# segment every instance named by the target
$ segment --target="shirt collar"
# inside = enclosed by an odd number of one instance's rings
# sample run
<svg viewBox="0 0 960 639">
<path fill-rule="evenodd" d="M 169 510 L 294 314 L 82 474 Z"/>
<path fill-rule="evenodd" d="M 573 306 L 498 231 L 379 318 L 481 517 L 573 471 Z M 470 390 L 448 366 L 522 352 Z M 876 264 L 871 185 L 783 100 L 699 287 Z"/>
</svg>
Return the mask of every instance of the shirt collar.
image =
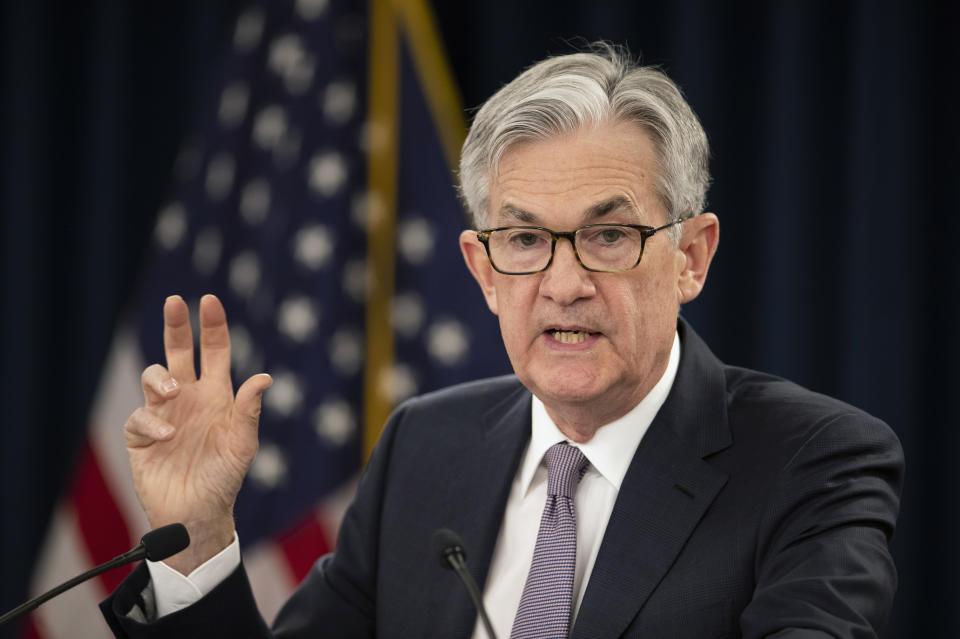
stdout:
<svg viewBox="0 0 960 639">
<path fill-rule="evenodd" d="M 639 404 L 622 417 L 601 427 L 589 441 L 583 444 L 574 443 L 567 439 L 550 418 L 542 401 L 534 395 L 532 399 L 532 430 L 530 442 L 521 465 L 520 479 L 523 495 L 527 493 L 535 473 L 542 462 L 546 451 L 556 443 L 566 441 L 574 446 L 579 447 L 592 466 L 597 471 L 619 491 L 622 482 L 636 449 L 665 400 L 673 384 L 679 367 L 680 351 L 679 336 L 675 333 L 666 369 L 660 379 Z"/>
</svg>

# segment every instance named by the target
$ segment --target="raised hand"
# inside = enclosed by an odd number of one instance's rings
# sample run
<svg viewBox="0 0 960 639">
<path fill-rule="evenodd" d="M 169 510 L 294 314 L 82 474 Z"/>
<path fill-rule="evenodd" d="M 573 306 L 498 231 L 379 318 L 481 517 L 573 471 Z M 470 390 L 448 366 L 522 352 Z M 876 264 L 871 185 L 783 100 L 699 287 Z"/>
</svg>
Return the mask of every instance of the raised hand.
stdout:
<svg viewBox="0 0 960 639">
<path fill-rule="evenodd" d="M 125 432 L 136 492 L 152 528 L 178 521 L 185 524 L 191 537 L 191 547 L 165 562 L 185 575 L 227 546 L 232 540 L 234 503 L 244 477 L 258 449 L 257 431 L 263 391 L 271 385 L 272 379 L 266 374 L 255 375 L 244 381 L 234 397 L 230 375 L 230 341 L 225 312 L 219 300 L 214 295 L 205 295 L 200 302 L 200 378 L 195 374 L 193 341 L 187 305 L 179 296 L 169 296 L 164 306 L 164 340 L 167 368 L 156 363 L 144 370 L 141 380 L 146 404 L 137 409 L 126 422 Z"/>
</svg>

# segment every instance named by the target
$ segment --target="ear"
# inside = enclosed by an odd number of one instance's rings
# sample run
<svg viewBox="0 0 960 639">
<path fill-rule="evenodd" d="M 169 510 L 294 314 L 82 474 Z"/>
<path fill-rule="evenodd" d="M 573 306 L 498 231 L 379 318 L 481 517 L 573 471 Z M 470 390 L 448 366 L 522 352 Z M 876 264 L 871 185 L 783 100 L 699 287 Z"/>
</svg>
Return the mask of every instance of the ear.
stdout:
<svg viewBox="0 0 960 639">
<path fill-rule="evenodd" d="M 477 238 L 477 232 L 473 230 L 466 230 L 461 233 L 459 240 L 460 248 L 467 266 L 480 287 L 482 291 L 488 306 L 492 313 L 498 314 L 498 308 L 496 292 L 494 285 L 494 272 L 484 247 Z"/>
<path fill-rule="evenodd" d="M 679 275 L 678 282 L 678 299 L 681 304 L 688 302 L 696 298 L 704 286 L 711 261 L 717 249 L 719 240 L 719 222 L 717 216 L 712 213 L 705 213 L 687 220 L 683 225 L 684 229 L 680 242 L 679 249 L 685 257 L 685 263 Z"/>
</svg>

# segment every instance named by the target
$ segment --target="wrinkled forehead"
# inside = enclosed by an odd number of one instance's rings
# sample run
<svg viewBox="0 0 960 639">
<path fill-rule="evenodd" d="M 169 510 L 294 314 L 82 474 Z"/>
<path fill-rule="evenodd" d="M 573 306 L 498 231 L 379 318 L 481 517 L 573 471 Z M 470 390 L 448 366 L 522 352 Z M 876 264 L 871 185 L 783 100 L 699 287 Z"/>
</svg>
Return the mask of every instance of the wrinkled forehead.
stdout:
<svg viewBox="0 0 960 639">
<path fill-rule="evenodd" d="M 504 152 L 495 170 L 491 172 L 488 207 L 491 224 L 517 224 L 546 225 L 547 219 L 560 217 L 565 224 L 586 224 L 614 219 L 618 222 L 648 224 L 659 221 L 662 208 L 656 189 L 656 156 L 648 136 L 637 126 L 627 123 L 618 123 L 538 140 L 517 143 Z"/>
<path fill-rule="evenodd" d="M 580 211 L 580 223 L 585 224 L 606 222 L 615 219 L 620 222 L 635 223 L 643 223 L 644 216 L 635 203 L 625 196 L 617 195 L 590 205 Z M 521 208 L 511 202 L 507 201 L 500 206 L 494 213 L 494 219 L 498 224 L 509 225 L 516 224 L 521 225 L 544 226 L 550 222 L 542 213 Z"/>
</svg>

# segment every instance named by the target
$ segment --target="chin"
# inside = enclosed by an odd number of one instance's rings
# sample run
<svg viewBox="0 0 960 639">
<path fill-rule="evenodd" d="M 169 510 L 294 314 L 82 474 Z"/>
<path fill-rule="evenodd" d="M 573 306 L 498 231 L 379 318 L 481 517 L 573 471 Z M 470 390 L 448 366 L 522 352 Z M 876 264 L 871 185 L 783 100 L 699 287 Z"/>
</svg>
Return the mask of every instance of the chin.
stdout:
<svg viewBox="0 0 960 639">
<path fill-rule="evenodd" d="M 545 402 L 550 401 L 565 403 L 586 403 L 605 396 L 610 389 L 612 380 L 604 380 L 593 371 L 586 371 L 581 369 L 567 370 L 563 366 L 558 366 L 529 376 L 529 381 L 520 378 L 528 388 L 535 389 L 535 393 Z"/>
</svg>

